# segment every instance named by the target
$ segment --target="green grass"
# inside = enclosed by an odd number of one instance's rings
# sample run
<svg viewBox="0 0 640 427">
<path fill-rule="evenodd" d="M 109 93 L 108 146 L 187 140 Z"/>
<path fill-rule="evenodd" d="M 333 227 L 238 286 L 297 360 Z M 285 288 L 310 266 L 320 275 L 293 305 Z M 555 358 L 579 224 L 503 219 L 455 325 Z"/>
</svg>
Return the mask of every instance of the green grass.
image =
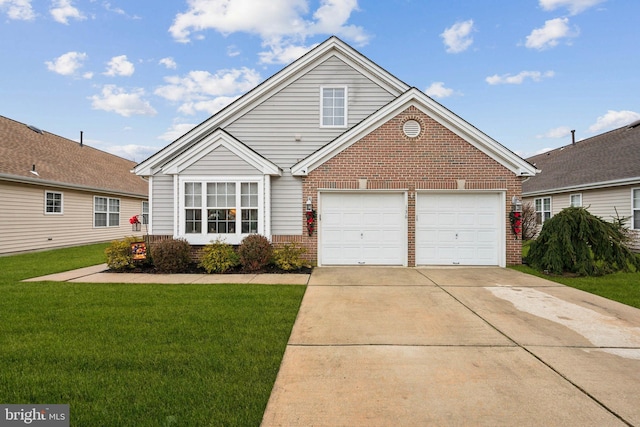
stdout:
<svg viewBox="0 0 640 427">
<path fill-rule="evenodd" d="M 640 272 L 622 272 L 594 277 L 569 277 L 544 274 L 530 267 L 524 266 L 513 266 L 512 268 L 525 273 L 534 275 L 569 286 L 638 308 L 640 308 Z M 530 248 L 531 241 L 525 241 L 523 244 L 523 257 L 526 257 Z"/>
<path fill-rule="evenodd" d="M 259 425 L 277 373 L 288 338 L 304 292 L 305 286 L 76 284 L 48 282 L 20 283 L 22 279 L 105 262 L 103 252 L 106 244 L 0 258 L 0 349 L 0 403 L 68 403 L 71 411 L 71 426 L 90 426 L 239 425 L 246 426 Z"/>
</svg>

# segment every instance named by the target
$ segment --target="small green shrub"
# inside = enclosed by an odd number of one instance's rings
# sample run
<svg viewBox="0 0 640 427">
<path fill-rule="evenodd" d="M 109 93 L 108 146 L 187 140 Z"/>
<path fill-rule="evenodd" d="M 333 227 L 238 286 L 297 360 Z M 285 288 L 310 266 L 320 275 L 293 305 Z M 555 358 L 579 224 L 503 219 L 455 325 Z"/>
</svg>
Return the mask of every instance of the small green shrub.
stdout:
<svg viewBox="0 0 640 427">
<path fill-rule="evenodd" d="M 205 246 L 202 251 L 202 254 L 199 266 L 205 269 L 209 273 L 224 273 L 237 266 L 241 263 L 238 255 L 232 245 L 225 243 L 220 240 L 216 240 Z"/>
<path fill-rule="evenodd" d="M 303 267 L 304 263 L 302 256 L 306 251 L 304 248 L 295 243 L 291 243 L 289 244 L 285 244 L 281 247 L 274 249 L 273 254 L 274 263 L 279 268 L 286 271 L 297 270 Z"/>
<path fill-rule="evenodd" d="M 191 248 L 189 243 L 184 239 L 170 239 L 157 242 L 152 245 L 151 254 L 154 264 L 158 272 L 171 274 L 187 272 L 191 263 Z"/>
<path fill-rule="evenodd" d="M 136 264 L 132 257 L 131 244 L 137 242 L 144 240 L 139 237 L 131 236 L 121 240 L 112 241 L 109 247 L 105 248 L 105 254 L 107 258 L 107 264 L 110 269 L 119 271 L 134 268 Z"/>
<path fill-rule="evenodd" d="M 272 245 L 266 237 L 258 234 L 252 234 L 243 239 L 238 249 L 238 254 L 243 268 L 248 271 L 256 271 L 262 269 L 270 262 L 273 251 Z"/>
</svg>

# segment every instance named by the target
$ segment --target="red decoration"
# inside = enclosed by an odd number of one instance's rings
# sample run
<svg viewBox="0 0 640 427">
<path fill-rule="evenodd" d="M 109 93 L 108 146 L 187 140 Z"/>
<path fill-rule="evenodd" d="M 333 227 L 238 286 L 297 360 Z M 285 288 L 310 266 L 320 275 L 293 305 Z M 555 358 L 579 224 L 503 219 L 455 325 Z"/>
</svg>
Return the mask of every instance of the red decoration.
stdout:
<svg viewBox="0 0 640 427">
<path fill-rule="evenodd" d="M 511 228 L 516 237 L 521 233 L 522 229 L 522 213 L 520 212 L 511 212 L 510 215 Z"/>
<path fill-rule="evenodd" d="M 135 215 L 129 219 L 130 224 L 134 225 L 135 224 L 140 224 L 139 217 L 138 215 Z"/>
<path fill-rule="evenodd" d="M 307 231 L 309 236 L 313 236 L 312 235 L 315 229 L 316 214 L 316 210 L 311 210 L 306 212 L 306 223 Z"/>
</svg>

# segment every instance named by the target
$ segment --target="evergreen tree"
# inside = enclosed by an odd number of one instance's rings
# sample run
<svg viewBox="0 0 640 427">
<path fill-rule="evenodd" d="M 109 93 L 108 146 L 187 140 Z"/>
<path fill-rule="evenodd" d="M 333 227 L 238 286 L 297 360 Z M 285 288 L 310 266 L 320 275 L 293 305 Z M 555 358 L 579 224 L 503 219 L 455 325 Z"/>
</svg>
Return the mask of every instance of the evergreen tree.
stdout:
<svg viewBox="0 0 640 427">
<path fill-rule="evenodd" d="M 532 242 L 527 262 L 534 268 L 556 274 L 567 272 L 575 273 L 579 275 L 599 275 L 617 271 L 640 271 L 640 256 L 632 252 L 625 244 L 628 237 L 624 225 L 619 222 L 611 223 L 589 213 L 586 209 L 578 207 L 571 207 L 565 209 L 545 222 L 538 238 Z"/>
</svg>

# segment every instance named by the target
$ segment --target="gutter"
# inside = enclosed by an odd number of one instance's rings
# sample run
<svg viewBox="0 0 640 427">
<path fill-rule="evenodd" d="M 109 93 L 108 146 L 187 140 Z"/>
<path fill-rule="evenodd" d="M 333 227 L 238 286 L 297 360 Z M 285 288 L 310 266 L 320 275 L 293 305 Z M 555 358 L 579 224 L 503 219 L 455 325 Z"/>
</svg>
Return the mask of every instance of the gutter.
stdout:
<svg viewBox="0 0 640 427">
<path fill-rule="evenodd" d="M 529 197 L 559 193 L 575 192 L 576 191 L 597 189 L 630 185 L 640 184 L 640 177 L 631 177 L 633 178 L 628 178 L 592 183 L 556 188 L 552 188 L 529 192 L 523 192 L 521 197 Z"/>
</svg>

